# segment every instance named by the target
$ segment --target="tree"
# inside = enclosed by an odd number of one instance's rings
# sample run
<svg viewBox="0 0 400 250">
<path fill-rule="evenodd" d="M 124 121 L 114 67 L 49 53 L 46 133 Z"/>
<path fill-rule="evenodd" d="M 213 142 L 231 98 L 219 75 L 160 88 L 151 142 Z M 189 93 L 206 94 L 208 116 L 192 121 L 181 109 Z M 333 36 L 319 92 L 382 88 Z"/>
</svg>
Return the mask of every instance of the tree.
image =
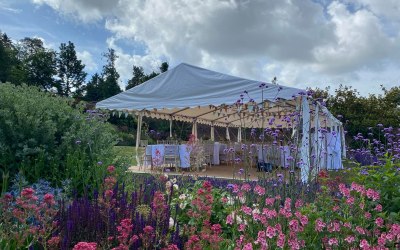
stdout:
<svg viewBox="0 0 400 250">
<path fill-rule="evenodd" d="M 103 66 L 102 78 L 103 80 L 100 85 L 101 96 L 103 100 L 104 99 L 110 97 L 119 93 L 122 91 L 118 84 L 119 76 L 119 75 L 115 67 L 115 62 L 118 57 L 116 54 L 114 49 L 108 49 L 108 52 L 104 54 L 104 56 L 107 60 L 107 64 Z"/>
<path fill-rule="evenodd" d="M 53 50 L 44 48 L 43 43 L 40 39 L 36 38 L 25 38 L 20 41 L 20 45 L 19 56 L 24 65 L 26 70 L 27 80 L 27 84 L 41 87 L 42 89 L 49 90 L 54 87 L 56 87 L 54 76 L 56 75 L 56 54 Z"/>
<path fill-rule="evenodd" d="M 161 73 L 163 73 L 167 71 L 168 71 L 169 65 L 167 62 L 163 62 L 160 67 L 161 68 L 159 68 Z"/>
<path fill-rule="evenodd" d="M 10 82 L 17 85 L 21 84 L 26 81 L 26 77 L 25 70 L 21 61 L 17 57 L 18 52 L 15 46 L 10 38 L 4 33 L 0 33 L 0 82 Z"/>
<path fill-rule="evenodd" d="M 87 101 L 98 101 L 102 99 L 100 88 L 101 85 L 103 80 L 100 76 L 100 75 L 96 73 L 92 76 L 91 80 L 87 83 L 86 88 L 86 94 L 84 98 Z"/>
<path fill-rule="evenodd" d="M 82 96 L 84 84 L 87 74 L 84 70 L 85 65 L 77 57 L 74 44 L 69 41 L 68 44 L 62 43 L 61 42 L 59 55 L 57 59 L 58 82 L 57 83 L 58 91 L 60 95 L 69 96 L 72 94 L 74 97 L 78 97 Z"/>
<path fill-rule="evenodd" d="M 126 89 L 127 90 L 131 88 L 139 85 L 157 76 L 161 73 L 163 73 L 167 71 L 169 67 L 169 65 L 167 62 L 163 62 L 159 68 L 160 69 L 160 73 L 158 73 L 154 72 L 154 71 L 147 75 L 144 72 L 143 67 L 133 65 L 133 76 L 128 82 Z"/>
<path fill-rule="evenodd" d="M 143 79 L 145 76 L 144 72 L 143 67 L 133 65 L 133 76 L 128 82 L 127 87 L 126 85 L 126 90 L 130 89 L 131 88 L 140 85 L 142 82 L 143 84 Z"/>
</svg>

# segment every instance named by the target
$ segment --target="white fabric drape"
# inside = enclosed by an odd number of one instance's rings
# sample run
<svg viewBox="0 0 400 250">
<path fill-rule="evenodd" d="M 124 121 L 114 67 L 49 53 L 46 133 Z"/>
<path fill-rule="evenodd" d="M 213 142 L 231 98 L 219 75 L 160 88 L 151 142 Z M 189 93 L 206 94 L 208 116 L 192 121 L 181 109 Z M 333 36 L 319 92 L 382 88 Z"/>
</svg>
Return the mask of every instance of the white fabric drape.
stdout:
<svg viewBox="0 0 400 250">
<path fill-rule="evenodd" d="M 301 180 L 304 182 L 308 182 L 309 178 L 310 164 L 310 143 L 309 145 L 310 137 L 310 111 L 309 104 L 307 98 L 308 97 L 302 96 L 302 102 L 301 100 L 302 108 L 302 128 L 303 134 L 302 132 L 301 153 L 301 159 L 302 163 L 301 168 Z"/>
<path fill-rule="evenodd" d="M 171 115 L 170 120 L 170 138 L 172 138 L 172 127 L 173 119 Z"/>
<path fill-rule="evenodd" d="M 213 124 L 211 127 L 210 137 L 211 141 L 215 141 L 215 132 Z"/>
<path fill-rule="evenodd" d="M 230 137 L 229 128 L 227 125 L 226 130 L 226 140 L 230 141 Z"/>
<path fill-rule="evenodd" d="M 138 149 L 140 142 L 141 136 L 142 120 L 142 115 L 143 114 L 139 113 L 137 119 L 137 127 L 136 144 L 136 150 Z"/>
<path fill-rule="evenodd" d="M 238 129 L 237 142 L 241 142 L 242 140 L 242 129 L 240 126 Z"/>
<path fill-rule="evenodd" d="M 315 173 L 317 173 L 318 170 L 322 168 L 323 162 L 323 153 L 322 155 L 323 148 L 322 139 L 323 141 L 323 136 L 320 129 L 319 110 L 319 104 L 317 104 L 315 108 L 314 123 L 314 130 L 315 128 L 313 141 L 314 155 L 314 161 L 313 165 Z"/>
</svg>

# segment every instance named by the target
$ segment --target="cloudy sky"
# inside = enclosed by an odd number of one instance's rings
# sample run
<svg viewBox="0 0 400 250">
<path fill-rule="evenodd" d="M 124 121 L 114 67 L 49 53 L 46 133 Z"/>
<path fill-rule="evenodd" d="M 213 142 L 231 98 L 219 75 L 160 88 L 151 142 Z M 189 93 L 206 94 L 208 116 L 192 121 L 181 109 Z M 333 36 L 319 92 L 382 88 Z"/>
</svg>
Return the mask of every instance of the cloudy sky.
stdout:
<svg viewBox="0 0 400 250">
<path fill-rule="evenodd" d="M 79 56 L 84 62 L 89 73 L 99 72 L 104 62 L 101 56 L 109 46 L 118 52 L 117 68 L 121 76 L 121 87 L 131 76 L 132 64 L 144 66 L 146 72 L 156 70 L 162 61 L 168 61 L 171 67 L 183 62 L 238 76 L 269 82 L 276 75 L 279 84 L 293 86 L 301 88 L 318 86 L 322 88 L 329 86 L 334 90 L 339 84 L 352 85 L 364 95 L 371 93 L 380 93 L 380 84 L 389 87 L 400 85 L 400 0 L 342 0 L 338 1 L 318 0 L 113 0 L 0 0 L 0 30 L 17 40 L 27 36 L 42 38 L 47 46 L 56 49 L 61 42 L 71 41 L 75 43 Z"/>
</svg>

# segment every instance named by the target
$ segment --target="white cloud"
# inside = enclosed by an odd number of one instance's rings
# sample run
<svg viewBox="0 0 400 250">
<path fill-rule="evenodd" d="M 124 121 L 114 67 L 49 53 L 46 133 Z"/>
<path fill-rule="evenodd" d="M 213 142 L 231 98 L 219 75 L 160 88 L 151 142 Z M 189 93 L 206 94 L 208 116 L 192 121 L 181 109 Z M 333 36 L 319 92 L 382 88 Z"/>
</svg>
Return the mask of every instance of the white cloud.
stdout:
<svg viewBox="0 0 400 250">
<path fill-rule="evenodd" d="M 165 1 L 151 0 L 87 1 L 31 0 L 38 4 L 46 4 L 63 14 L 73 16 L 85 22 L 101 20 L 105 22 L 105 28 L 113 34 L 108 41 L 110 46 L 115 48 L 118 54 L 117 67 L 123 79 L 131 78 L 131 65 L 142 65 L 147 71 L 156 70 L 162 58 L 166 58 L 172 66 L 182 61 L 244 77 L 268 81 L 276 75 L 280 83 L 300 87 L 329 85 L 334 87 L 341 83 L 352 84 L 359 89 L 369 86 L 368 91 L 373 91 L 377 82 L 390 85 L 397 79 L 400 63 L 400 39 L 398 31 L 400 27 L 400 1 L 394 0 L 343 0 L 318 2 L 310 0 L 299 1 L 265 0 L 176 0 Z M 129 40 L 134 44 L 144 44 L 146 48 L 146 55 L 138 55 L 125 51 L 114 44 L 119 39 Z"/>
<path fill-rule="evenodd" d="M 93 72 L 97 70 L 98 68 L 98 66 L 95 62 L 91 53 L 85 50 L 83 51 L 78 51 L 76 52 L 77 56 L 78 59 L 82 61 L 85 65 L 85 69 L 86 71 Z"/>
</svg>

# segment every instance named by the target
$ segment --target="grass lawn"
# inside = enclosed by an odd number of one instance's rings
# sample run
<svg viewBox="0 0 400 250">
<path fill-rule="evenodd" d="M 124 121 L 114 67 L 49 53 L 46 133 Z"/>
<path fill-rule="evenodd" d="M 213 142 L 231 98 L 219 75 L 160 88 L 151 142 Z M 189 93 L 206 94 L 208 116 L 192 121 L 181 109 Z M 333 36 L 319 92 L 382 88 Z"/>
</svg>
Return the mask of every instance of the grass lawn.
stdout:
<svg viewBox="0 0 400 250">
<path fill-rule="evenodd" d="M 129 162 L 131 166 L 136 166 L 137 164 L 136 155 L 136 151 L 135 147 L 131 146 L 115 146 L 114 148 L 115 152 L 117 155 L 117 157 L 126 157 L 131 161 Z M 140 158 L 143 153 L 144 148 L 139 148 L 138 150 Z"/>
</svg>

